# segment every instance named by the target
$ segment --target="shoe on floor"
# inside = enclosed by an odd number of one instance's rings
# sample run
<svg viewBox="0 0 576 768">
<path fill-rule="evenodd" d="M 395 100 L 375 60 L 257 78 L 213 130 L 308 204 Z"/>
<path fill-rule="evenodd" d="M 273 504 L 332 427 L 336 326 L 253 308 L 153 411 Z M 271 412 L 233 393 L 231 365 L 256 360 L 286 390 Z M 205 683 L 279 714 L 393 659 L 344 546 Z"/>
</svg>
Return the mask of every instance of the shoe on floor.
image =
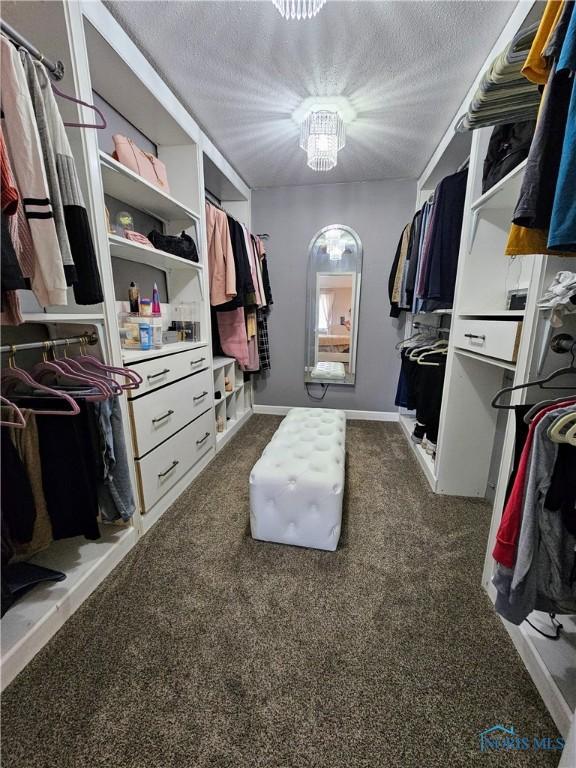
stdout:
<svg viewBox="0 0 576 768">
<path fill-rule="evenodd" d="M 425 425 L 420 424 L 417 421 L 413 432 L 411 436 L 412 441 L 419 445 L 422 441 L 425 435 Z"/>
</svg>

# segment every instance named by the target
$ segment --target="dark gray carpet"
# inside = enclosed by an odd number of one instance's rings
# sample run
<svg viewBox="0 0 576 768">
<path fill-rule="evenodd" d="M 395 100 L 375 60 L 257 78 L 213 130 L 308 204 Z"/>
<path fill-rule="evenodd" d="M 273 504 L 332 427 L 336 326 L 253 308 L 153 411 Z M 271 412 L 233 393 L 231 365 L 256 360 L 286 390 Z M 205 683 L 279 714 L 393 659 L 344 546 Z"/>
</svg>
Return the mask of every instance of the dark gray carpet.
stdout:
<svg viewBox="0 0 576 768">
<path fill-rule="evenodd" d="M 7 690 L 2 707 L 3 768 L 409 768 L 558 765 L 558 754 L 532 753 L 480 754 L 478 732 L 497 723 L 514 724 L 519 735 L 557 736 L 556 730 L 480 585 L 490 514 L 487 504 L 432 495 L 396 425 L 365 422 L 348 422 L 347 495 L 343 536 L 336 554 L 254 542 L 248 535 L 248 473 L 278 424 L 277 417 L 255 416 L 232 442 Z"/>
</svg>

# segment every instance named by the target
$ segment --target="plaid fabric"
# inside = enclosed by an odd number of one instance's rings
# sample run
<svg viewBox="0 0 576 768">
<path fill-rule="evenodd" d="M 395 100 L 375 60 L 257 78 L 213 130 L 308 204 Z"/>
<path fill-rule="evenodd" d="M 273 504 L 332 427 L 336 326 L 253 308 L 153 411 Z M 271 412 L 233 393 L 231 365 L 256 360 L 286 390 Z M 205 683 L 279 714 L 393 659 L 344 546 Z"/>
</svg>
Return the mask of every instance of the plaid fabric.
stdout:
<svg viewBox="0 0 576 768">
<path fill-rule="evenodd" d="M 268 320 L 266 312 L 259 308 L 257 311 L 257 331 L 260 371 L 271 370 L 270 357 L 270 351 L 267 321 Z"/>
</svg>

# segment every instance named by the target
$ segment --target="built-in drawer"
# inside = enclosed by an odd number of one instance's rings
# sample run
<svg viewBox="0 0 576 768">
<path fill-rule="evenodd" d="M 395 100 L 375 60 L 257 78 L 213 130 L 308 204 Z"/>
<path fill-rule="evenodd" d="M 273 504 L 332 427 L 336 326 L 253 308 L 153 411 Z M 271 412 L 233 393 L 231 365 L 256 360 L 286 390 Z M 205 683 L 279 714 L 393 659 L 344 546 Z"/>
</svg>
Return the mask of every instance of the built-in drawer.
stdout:
<svg viewBox="0 0 576 768">
<path fill-rule="evenodd" d="M 136 465 L 139 476 L 143 507 L 147 511 L 214 446 L 215 436 L 213 413 L 211 409 L 141 459 L 136 459 Z"/>
<path fill-rule="evenodd" d="M 190 376 L 131 401 L 130 402 L 136 456 L 141 457 L 212 406 L 212 375 L 210 370 L 205 370 L 197 374 Z"/>
<path fill-rule="evenodd" d="M 168 355 L 161 357 L 132 364 L 128 367 L 138 372 L 143 377 L 143 382 L 137 390 L 130 391 L 130 395 L 137 396 L 147 391 L 151 391 L 190 374 L 199 372 L 208 366 L 208 353 L 206 348 L 192 350 Z"/>
<path fill-rule="evenodd" d="M 512 362 L 516 361 L 517 354 L 522 328 L 522 321 L 479 319 L 460 319 L 457 323 L 454 332 L 454 342 L 456 347 L 460 348 L 486 356 Z"/>
</svg>

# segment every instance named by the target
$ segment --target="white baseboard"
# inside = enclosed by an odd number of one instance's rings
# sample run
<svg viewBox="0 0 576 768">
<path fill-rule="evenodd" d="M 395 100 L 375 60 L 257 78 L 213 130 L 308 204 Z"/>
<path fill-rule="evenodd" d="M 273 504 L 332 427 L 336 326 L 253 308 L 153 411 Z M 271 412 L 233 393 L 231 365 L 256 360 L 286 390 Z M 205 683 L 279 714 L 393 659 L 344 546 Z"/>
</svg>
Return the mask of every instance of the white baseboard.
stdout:
<svg viewBox="0 0 576 768">
<path fill-rule="evenodd" d="M 354 420 L 383 421 L 381 422 L 396 422 L 400 419 L 398 412 L 369 411 L 353 410 L 345 410 L 347 419 Z M 274 415 L 286 415 L 293 406 L 274 406 L 254 404 L 253 411 L 255 414 Z"/>
</svg>

